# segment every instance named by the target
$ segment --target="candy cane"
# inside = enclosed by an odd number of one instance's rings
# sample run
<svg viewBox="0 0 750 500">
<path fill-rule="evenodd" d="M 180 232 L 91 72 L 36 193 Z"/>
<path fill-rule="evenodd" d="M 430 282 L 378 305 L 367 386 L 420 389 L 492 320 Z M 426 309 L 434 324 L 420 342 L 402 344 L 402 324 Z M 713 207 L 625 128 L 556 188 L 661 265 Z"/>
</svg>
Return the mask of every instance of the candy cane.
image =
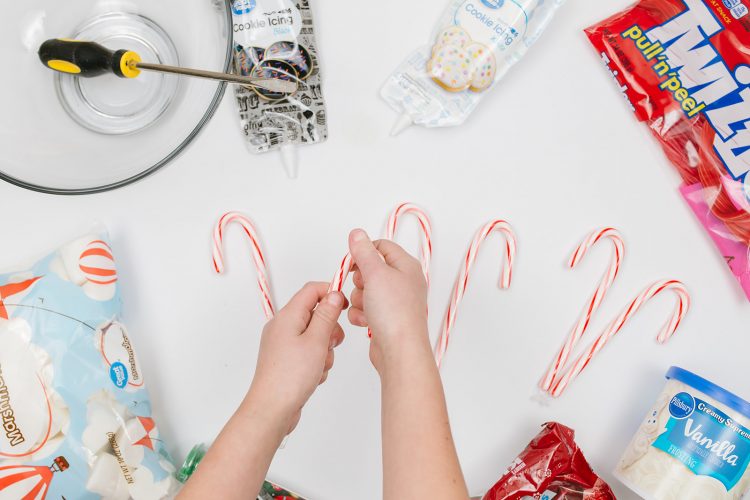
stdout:
<svg viewBox="0 0 750 500">
<path fill-rule="evenodd" d="M 351 272 L 353 265 L 353 260 L 350 253 L 347 253 L 342 261 L 340 266 L 329 287 L 329 293 L 334 291 L 341 292 L 343 288 L 343 285 Z"/>
<path fill-rule="evenodd" d="M 580 317 L 540 384 L 542 390 L 548 393 L 560 371 L 568 361 L 572 352 L 583 336 L 589 325 L 593 314 L 600 306 L 603 299 L 617 277 L 624 254 L 624 243 L 621 235 L 616 229 L 606 228 L 592 232 L 579 246 L 573 254 L 568 265 L 572 270 L 581 262 L 590 249 L 605 238 L 610 240 L 613 245 L 613 252 L 610 264 L 598 287 Z"/>
<path fill-rule="evenodd" d="M 638 312 L 643 305 L 664 291 L 671 290 L 677 295 L 678 300 L 674 312 L 657 337 L 659 343 L 666 343 L 675 333 L 690 307 L 690 296 L 684 285 L 680 281 L 671 280 L 658 282 L 647 288 L 638 296 L 631 303 L 575 362 L 571 368 L 556 382 L 550 393 L 554 397 L 559 397 L 576 377 L 587 367 L 592 360 L 623 327 L 632 316 Z"/>
<path fill-rule="evenodd" d="M 240 224 L 251 241 L 251 251 L 253 259 L 257 272 L 257 281 L 261 294 L 262 303 L 267 319 L 271 319 L 275 313 L 272 301 L 265 260 L 261 248 L 260 241 L 255 228 L 249 218 L 238 212 L 229 212 L 221 217 L 214 230 L 213 244 L 213 261 L 216 272 L 220 274 L 224 272 L 225 268 L 223 252 L 223 242 L 224 234 L 228 225 L 235 223 Z"/>
<path fill-rule="evenodd" d="M 432 231 L 431 222 L 425 211 L 413 204 L 409 203 L 403 203 L 396 208 L 389 217 L 386 233 L 386 238 L 390 240 L 394 239 L 397 229 L 399 221 L 402 216 L 410 213 L 416 216 L 420 225 L 421 236 L 420 259 L 423 272 L 429 286 L 430 276 L 430 265 L 432 254 Z M 351 255 L 347 253 L 333 279 L 329 288 L 329 292 L 336 291 L 340 292 L 353 267 L 353 261 Z"/>
<path fill-rule="evenodd" d="M 424 211 L 416 205 L 409 203 L 403 203 L 394 210 L 389 219 L 386 234 L 386 239 L 391 240 L 395 240 L 395 236 L 400 218 L 404 215 L 409 214 L 415 215 L 419 223 L 421 235 L 420 260 L 422 268 L 428 287 L 430 283 L 430 266 L 432 255 L 432 232 L 431 221 Z"/>
<path fill-rule="evenodd" d="M 495 220 L 485 225 L 475 236 L 467 253 L 455 285 L 451 300 L 446 313 L 442 331 L 435 350 L 435 356 L 438 367 L 440 367 L 448 348 L 451 332 L 456 320 L 457 311 L 467 289 L 471 270 L 476 260 L 479 249 L 490 234 L 496 231 L 502 233 L 505 237 L 506 242 L 505 249 L 505 260 L 499 288 L 505 289 L 509 288 L 511 283 L 513 266 L 516 254 L 516 237 L 510 225 L 502 220 Z"/>
</svg>

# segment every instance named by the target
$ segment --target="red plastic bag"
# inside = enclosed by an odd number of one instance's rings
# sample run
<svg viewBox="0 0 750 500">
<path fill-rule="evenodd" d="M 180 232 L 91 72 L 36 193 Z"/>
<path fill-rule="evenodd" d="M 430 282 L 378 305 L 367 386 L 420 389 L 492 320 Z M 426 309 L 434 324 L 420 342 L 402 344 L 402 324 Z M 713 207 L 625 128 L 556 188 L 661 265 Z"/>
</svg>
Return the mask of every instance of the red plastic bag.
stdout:
<svg viewBox="0 0 750 500">
<path fill-rule="evenodd" d="M 482 500 L 519 500 L 529 498 L 544 500 L 612 500 L 616 498 L 608 485 L 593 472 L 574 440 L 575 434 L 573 430 L 559 423 L 547 423 L 542 431 L 514 461 L 502 477 L 484 496 Z"/>
<path fill-rule="evenodd" d="M 750 120 L 750 18 L 742 0 L 641 0 L 628 9 L 586 30 L 587 35 L 631 105 L 638 119 L 646 123 L 683 179 L 682 194 L 712 238 L 750 300 L 750 130 L 745 126 Z"/>
</svg>

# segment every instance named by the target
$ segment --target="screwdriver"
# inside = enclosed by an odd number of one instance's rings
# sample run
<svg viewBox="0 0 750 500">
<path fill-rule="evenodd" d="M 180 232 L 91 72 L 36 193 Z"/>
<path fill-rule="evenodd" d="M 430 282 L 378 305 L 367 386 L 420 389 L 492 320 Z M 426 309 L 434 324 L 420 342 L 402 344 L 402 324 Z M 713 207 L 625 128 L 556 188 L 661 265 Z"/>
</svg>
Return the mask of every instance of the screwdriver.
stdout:
<svg viewBox="0 0 750 500">
<path fill-rule="evenodd" d="M 274 93 L 293 94 L 298 90 L 298 82 L 295 75 L 289 75 L 290 80 L 275 78 L 252 77 L 157 64 L 144 63 L 136 52 L 125 50 L 112 51 L 96 42 L 61 39 L 51 39 L 44 42 L 39 49 L 39 58 L 45 66 L 56 71 L 87 78 L 112 73 L 122 78 L 136 78 L 142 70 L 181 75 L 227 82 L 263 89 Z"/>
</svg>

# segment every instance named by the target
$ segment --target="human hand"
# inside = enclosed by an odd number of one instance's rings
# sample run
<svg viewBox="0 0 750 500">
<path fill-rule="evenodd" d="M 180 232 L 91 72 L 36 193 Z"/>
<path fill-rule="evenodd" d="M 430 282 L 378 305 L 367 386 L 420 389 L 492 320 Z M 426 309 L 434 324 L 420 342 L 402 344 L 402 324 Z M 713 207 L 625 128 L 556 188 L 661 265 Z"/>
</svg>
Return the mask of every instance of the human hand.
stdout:
<svg viewBox="0 0 750 500">
<path fill-rule="evenodd" d="M 334 362 L 334 349 L 344 341 L 344 333 L 337 321 L 342 311 L 347 305 L 345 297 L 339 292 L 328 293 L 328 283 L 310 283 L 304 286 L 275 317 L 267 323 L 263 331 L 255 374 L 251 387 L 243 405 L 253 408 L 255 413 L 267 413 L 279 422 L 285 435 L 293 431 L 299 421 L 303 407 L 319 385 L 325 382 Z"/>
<path fill-rule="evenodd" d="M 409 356 L 432 356 L 427 325 L 427 285 L 419 262 L 396 244 L 387 240 L 372 242 L 363 230 L 355 230 L 350 235 L 349 242 L 350 250 L 355 266 L 353 278 L 355 288 L 351 296 L 351 307 L 348 314 L 350 322 L 356 326 L 369 327 L 372 333 L 370 356 L 372 363 L 382 376 L 390 363 L 403 359 L 409 362 Z"/>
</svg>

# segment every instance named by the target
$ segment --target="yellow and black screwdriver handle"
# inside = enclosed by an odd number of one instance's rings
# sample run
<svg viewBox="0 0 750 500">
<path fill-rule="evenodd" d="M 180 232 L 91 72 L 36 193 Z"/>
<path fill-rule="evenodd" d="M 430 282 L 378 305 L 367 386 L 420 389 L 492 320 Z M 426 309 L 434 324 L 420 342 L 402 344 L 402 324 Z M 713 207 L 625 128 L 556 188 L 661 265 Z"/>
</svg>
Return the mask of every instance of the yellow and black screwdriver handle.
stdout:
<svg viewBox="0 0 750 500">
<path fill-rule="evenodd" d="M 140 73 L 136 66 L 142 60 L 136 52 L 125 50 L 112 51 L 101 45 L 94 42 L 63 39 L 52 39 L 44 42 L 41 46 L 38 53 L 43 64 L 56 71 L 84 77 L 93 77 L 108 73 L 112 73 L 123 78 L 136 78 Z"/>
</svg>

